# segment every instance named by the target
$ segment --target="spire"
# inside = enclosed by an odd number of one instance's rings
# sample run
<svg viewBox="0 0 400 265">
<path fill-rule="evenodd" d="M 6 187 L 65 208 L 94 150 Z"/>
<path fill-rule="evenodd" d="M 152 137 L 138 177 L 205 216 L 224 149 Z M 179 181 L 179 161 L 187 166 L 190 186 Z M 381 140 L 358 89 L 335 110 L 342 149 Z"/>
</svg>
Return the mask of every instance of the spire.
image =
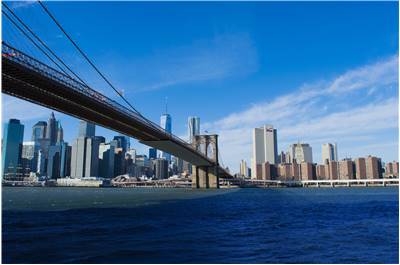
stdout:
<svg viewBox="0 0 400 265">
<path fill-rule="evenodd" d="M 165 114 L 168 114 L 168 97 L 165 97 Z"/>
</svg>

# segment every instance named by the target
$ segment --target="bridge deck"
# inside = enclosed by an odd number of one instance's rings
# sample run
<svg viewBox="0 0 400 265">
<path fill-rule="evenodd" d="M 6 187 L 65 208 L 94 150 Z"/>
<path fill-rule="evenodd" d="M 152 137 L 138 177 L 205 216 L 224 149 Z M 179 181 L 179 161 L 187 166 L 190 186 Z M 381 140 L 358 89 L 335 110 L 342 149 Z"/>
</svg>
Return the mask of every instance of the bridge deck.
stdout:
<svg viewBox="0 0 400 265">
<path fill-rule="evenodd" d="M 56 70 L 19 51 L 3 43 L 2 70 L 2 92 L 76 117 L 80 119 L 86 120 L 137 139 L 143 143 L 174 155 L 181 158 L 186 161 L 198 166 L 214 166 L 215 162 L 211 160 L 203 154 L 196 150 L 189 144 L 172 134 L 166 132 L 162 128 L 105 96 Z M 221 173 L 229 175 L 224 169 L 220 167 Z M 4 54 L 12 54 L 12 56 L 4 56 Z"/>
</svg>

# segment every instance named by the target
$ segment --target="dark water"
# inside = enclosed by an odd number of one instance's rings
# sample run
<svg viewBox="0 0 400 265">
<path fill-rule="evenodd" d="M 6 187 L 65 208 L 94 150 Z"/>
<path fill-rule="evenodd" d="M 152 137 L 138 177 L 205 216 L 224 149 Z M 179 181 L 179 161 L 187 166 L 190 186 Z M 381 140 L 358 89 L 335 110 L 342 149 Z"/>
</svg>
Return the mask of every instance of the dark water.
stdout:
<svg viewBox="0 0 400 265">
<path fill-rule="evenodd" d="M 3 188 L 3 242 L 2 247 L 4 263 L 399 263 L 399 222 L 398 188 L 270 189 L 252 189 L 205 191 L 150 189 L 93 189 L 71 188 Z"/>
</svg>

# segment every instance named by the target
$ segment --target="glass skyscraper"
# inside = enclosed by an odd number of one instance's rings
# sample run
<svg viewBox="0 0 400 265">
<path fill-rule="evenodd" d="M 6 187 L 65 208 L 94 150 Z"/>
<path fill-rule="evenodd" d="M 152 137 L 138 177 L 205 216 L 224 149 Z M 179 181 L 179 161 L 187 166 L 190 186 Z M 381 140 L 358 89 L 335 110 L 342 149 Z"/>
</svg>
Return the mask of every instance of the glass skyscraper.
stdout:
<svg viewBox="0 0 400 265">
<path fill-rule="evenodd" d="M 189 117 L 188 120 L 188 129 L 189 143 L 192 143 L 193 140 L 193 136 L 201 134 L 200 133 L 200 118 L 198 117 Z"/>
<path fill-rule="evenodd" d="M 170 115 L 166 113 L 167 114 L 163 114 L 160 119 L 160 126 L 168 133 L 172 133 L 172 122 L 171 117 Z M 165 158 L 166 160 L 171 161 L 171 155 L 167 153 L 161 151 L 161 157 Z"/>
<path fill-rule="evenodd" d="M 4 128 L 2 148 L 2 164 L 3 174 L 9 172 L 9 167 L 12 172 L 9 173 L 16 173 L 16 168 L 21 164 L 21 160 L 23 141 L 24 129 L 24 125 L 21 124 L 19 120 L 15 119 L 10 119 L 8 123 L 5 124 Z"/>
</svg>

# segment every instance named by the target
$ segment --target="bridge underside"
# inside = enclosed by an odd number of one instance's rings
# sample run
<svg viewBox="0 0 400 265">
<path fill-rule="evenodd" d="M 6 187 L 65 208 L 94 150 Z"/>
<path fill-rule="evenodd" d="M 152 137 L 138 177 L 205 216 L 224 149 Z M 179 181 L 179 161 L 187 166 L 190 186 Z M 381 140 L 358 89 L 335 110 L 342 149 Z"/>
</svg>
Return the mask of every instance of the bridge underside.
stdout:
<svg viewBox="0 0 400 265">
<path fill-rule="evenodd" d="M 190 145 L 186 146 L 167 137 L 166 133 L 161 133 L 150 126 L 143 123 L 110 106 L 103 104 L 97 99 L 85 96 L 65 85 L 12 61 L 3 58 L 2 63 L 2 92 L 6 94 L 32 102 L 67 114 L 94 123 L 137 139 L 144 144 L 154 147 L 172 154 L 194 165 L 211 166 L 212 162 L 195 153 L 191 150 Z"/>
</svg>

